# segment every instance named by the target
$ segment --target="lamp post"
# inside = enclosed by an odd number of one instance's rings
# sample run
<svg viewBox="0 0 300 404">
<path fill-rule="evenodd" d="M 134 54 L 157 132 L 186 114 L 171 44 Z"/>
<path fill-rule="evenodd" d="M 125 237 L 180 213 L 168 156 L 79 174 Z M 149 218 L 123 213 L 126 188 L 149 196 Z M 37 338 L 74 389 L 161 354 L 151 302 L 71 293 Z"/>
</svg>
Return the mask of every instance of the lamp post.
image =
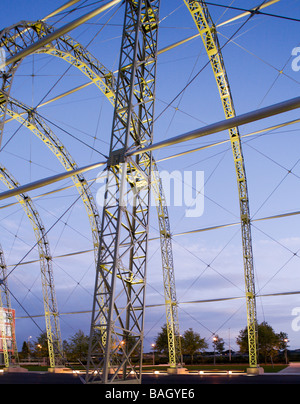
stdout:
<svg viewBox="0 0 300 404">
<path fill-rule="evenodd" d="M 30 340 L 32 337 L 33 336 L 28 336 L 27 341 L 28 355 L 28 361 L 30 361 L 31 352 L 30 351 Z"/>
<path fill-rule="evenodd" d="M 216 343 L 218 340 L 218 339 L 215 335 L 213 338 L 214 353 L 214 366 L 216 363 L 216 357 L 215 353 L 216 349 Z"/>
<path fill-rule="evenodd" d="M 153 352 L 153 367 L 155 364 L 155 350 L 154 350 L 156 345 L 153 343 L 151 345 Z"/>
<path fill-rule="evenodd" d="M 286 365 L 288 363 L 287 352 L 287 344 L 289 340 L 286 338 L 284 339 L 285 347 L 285 359 Z"/>
</svg>

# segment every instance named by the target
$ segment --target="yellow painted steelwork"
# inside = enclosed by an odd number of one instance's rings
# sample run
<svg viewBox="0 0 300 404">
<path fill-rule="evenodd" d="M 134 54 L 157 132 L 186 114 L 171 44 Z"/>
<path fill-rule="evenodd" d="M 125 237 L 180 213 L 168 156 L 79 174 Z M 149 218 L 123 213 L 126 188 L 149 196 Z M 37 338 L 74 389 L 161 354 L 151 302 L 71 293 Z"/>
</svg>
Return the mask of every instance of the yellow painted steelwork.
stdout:
<svg viewBox="0 0 300 404">
<path fill-rule="evenodd" d="M 250 218 L 247 187 L 246 176 L 239 132 L 238 128 L 234 127 L 229 130 L 229 134 L 231 143 L 238 186 L 243 249 L 244 269 L 246 293 L 249 354 L 249 363 L 250 367 L 257 367 L 257 326 L 253 259 Z M 192 16 L 204 44 L 217 84 L 225 115 L 226 118 L 231 118 L 235 116 L 235 110 L 223 59 L 217 35 L 216 28 L 212 20 L 207 7 L 204 1 L 188 0 L 183 0 Z"/>
<path fill-rule="evenodd" d="M 4 253 L 0 244 L 0 282 L 1 280 L 0 287 L 0 324 L 1 322 L 1 316 L 3 317 L 2 307 L 4 307 L 10 310 L 11 308 L 10 294 L 9 294 L 7 278 L 7 268 L 4 256 Z M 14 360 L 14 364 L 17 365 L 19 364 L 19 360 L 15 332 L 15 325 L 12 318 L 9 320 L 11 321 L 12 343 L 12 352 L 13 353 L 9 354 L 8 349 L 6 338 L 6 331 L 2 329 L 0 331 L 2 335 L 3 346 L 2 346 L 4 357 L 4 363 L 6 368 L 13 364 L 13 358 Z M 4 299 L 4 304 L 2 303 Z"/>
<path fill-rule="evenodd" d="M 32 225 L 37 243 L 40 260 L 44 307 L 49 356 L 50 365 L 51 369 L 60 364 L 63 355 L 62 350 L 62 345 L 59 322 L 57 306 L 54 286 L 54 282 L 49 245 L 44 227 L 37 211 L 30 197 L 25 194 L 17 195 L 16 198 L 21 205 Z M 8 171 L 5 167 L 0 164 L 0 179 L 5 186 L 10 189 L 13 189 L 19 186 L 19 184 Z"/>
<path fill-rule="evenodd" d="M 167 317 L 170 364 L 171 367 L 177 366 L 181 358 L 180 338 L 175 285 L 175 281 L 170 232 L 170 227 L 168 219 L 167 208 L 164 198 L 160 194 L 156 194 L 155 199 L 157 203 L 158 217 L 160 229 L 162 254 L 164 287 L 166 300 L 165 299 Z M 78 43 L 69 36 L 65 35 L 37 51 L 37 53 L 46 53 L 61 58 L 80 70 L 104 93 L 113 106 L 115 102 L 115 81 L 114 74 L 108 70 Z M 4 101 L 2 107 L 3 117 L 7 114 L 21 123 L 39 137 L 53 152 L 67 170 L 75 169 L 75 162 L 70 159 L 70 155 L 66 151 L 65 147 L 59 142 L 59 148 L 53 134 L 49 129 L 45 130 L 45 125 L 37 127 L 36 119 L 40 120 L 37 115 L 31 112 L 29 107 L 15 101 L 13 105 L 11 98 L 9 104 L 10 106 L 7 111 L 7 94 L 0 93 Z M 26 34 L 24 40 L 27 46 L 35 40 L 36 36 L 41 37 L 52 31 L 52 28 L 41 22 L 33 23 L 22 22 L 23 26 L 17 29 L 18 32 L 23 29 L 22 33 Z M 98 237 L 96 243 L 96 236 L 95 215 L 91 214 L 93 210 L 89 205 L 91 200 L 90 194 L 84 201 L 85 205 L 87 209 L 93 234 L 94 247 L 96 253 L 98 246 Z M 86 192 L 82 187 L 83 181 L 74 180 L 82 199 Z M 7 33 L 6 44 L 13 44 L 18 35 Z M 162 191 L 161 183 L 158 181 L 158 187 L 153 183 L 153 190 L 158 192 Z M 151 83 L 144 82 L 145 92 Z M 9 93 L 11 82 L 6 85 L 6 91 Z M 158 171 L 154 161 L 153 170 Z M 159 215 L 162 211 L 167 213 L 163 216 Z M 31 115 L 31 120 L 26 117 Z"/>
</svg>

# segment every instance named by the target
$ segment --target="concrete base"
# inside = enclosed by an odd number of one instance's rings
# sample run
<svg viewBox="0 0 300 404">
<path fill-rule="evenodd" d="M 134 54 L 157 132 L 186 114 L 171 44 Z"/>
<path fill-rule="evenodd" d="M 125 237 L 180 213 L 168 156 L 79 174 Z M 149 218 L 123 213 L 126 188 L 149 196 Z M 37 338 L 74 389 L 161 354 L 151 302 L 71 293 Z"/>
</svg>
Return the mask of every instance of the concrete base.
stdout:
<svg viewBox="0 0 300 404">
<path fill-rule="evenodd" d="M 255 368 L 247 368 L 247 374 L 250 375 L 260 375 L 264 373 L 264 369 L 262 367 L 259 367 Z"/>
<path fill-rule="evenodd" d="M 70 372 L 70 369 L 69 368 L 61 367 L 56 367 L 54 368 L 48 368 L 48 372 L 51 373 L 59 373 Z"/>
<path fill-rule="evenodd" d="M 177 367 L 173 368 L 168 368 L 167 371 L 168 374 L 184 374 L 188 372 L 188 369 L 181 367 Z"/>
<path fill-rule="evenodd" d="M 11 367 L 5 368 L 2 370 L 6 373 L 23 373 L 28 372 L 28 369 L 20 367 L 21 366 L 13 366 Z"/>
</svg>

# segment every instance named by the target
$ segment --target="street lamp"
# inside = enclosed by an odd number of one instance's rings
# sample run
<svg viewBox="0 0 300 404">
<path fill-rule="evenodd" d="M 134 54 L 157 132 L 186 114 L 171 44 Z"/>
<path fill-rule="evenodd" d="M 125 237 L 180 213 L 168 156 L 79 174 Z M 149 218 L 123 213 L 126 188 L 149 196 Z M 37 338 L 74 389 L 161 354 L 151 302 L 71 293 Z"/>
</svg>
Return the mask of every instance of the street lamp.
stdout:
<svg viewBox="0 0 300 404">
<path fill-rule="evenodd" d="M 289 340 L 286 338 L 284 339 L 285 345 L 285 357 L 286 365 L 288 363 L 287 352 L 287 344 Z"/>
<path fill-rule="evenodd" d="M 33 336 L 28 336 L 27 341 L 28 355 L 28 361 L 30 361 L 31 352 L 30 351 L 30 340 L 32 337 Z"/>
<path fill-rule="evenodd" d="M 151 345 L 153 352 L 153 367 L 155 364 L 155 353 L 154 349 L 156 345 L 153 343 Z"/>
<path fill-rule="evenodd" d="M 214 366 L 216 363 L 216 357 L 215 353 L 216 347 L 216 343 L 218 340 L 218 339 L 215 335 L 213 338 L 214 353 Z"/>
</svg>

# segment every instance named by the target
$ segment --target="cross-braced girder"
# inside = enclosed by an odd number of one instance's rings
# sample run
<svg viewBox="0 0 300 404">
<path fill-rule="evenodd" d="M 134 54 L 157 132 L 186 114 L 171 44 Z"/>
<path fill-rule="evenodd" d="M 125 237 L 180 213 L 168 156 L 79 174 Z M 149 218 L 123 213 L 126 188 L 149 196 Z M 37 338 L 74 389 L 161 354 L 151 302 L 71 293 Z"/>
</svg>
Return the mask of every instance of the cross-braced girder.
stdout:
<svg viewBox="0 0 300 404">
<path fill-rule="evenodd" d="M 249 358 L 250 367 L 257 367 L 257 328 L 254 275 L 253 256 L 252 248 L 250 214 L 246 176 L 239 131 L 237 127 L 229 128 L 229 133 L 233 155 L 237 179 L 239 198 L 241 225 L 243 253 L 247 311 Z M 205 2 L 194 0 L 184 0 L 184 1 L 190 12 L 198 29 L 210 61 L 211 65 L 217 84 L 226 119 L 231 118 L 235 116 L 235 112 L 233 100 L 219 43 L 215 26 L 212 20 Z"/>
<path fill-rule="evenodd" d="M 155 179 L 152 187 L 155 192 L 163 192 L 155 197 L 157 207 L 161 244 L 163 275 L 164 282 L 165 298 L 167 317 L 170 365 L 175 366 L 180 360 L 181 355 L 175 283 L 172 249 L 172 243 L 170 235 L 170 225 L 161 182 L 157 188 Z M 61 58 L 80 70 L 101 90 L 113 105 L 115 101 L 116 81 L 113 74 L 100 63 L 81 45 L 65 34 L 35 52 L 44 53 Z M 14 73 L 19 64 L 17 63 L 9 68 L 8 80 L 3 80 L 3 87 L 8 93 L 2 92 L 2 124 L 6 114 L 24 125 L 39 137 L 51 150 L 68 171 L 76 166 L 74 161 L 61 143 L 33 110 L 21 103 L 8 97 Z M 49 26 L 44 22 L 39 21 L 35 23 L 29 22 L 23 22 L 2 31 L 1 36 L 2 42 L 9 50 L 10 55 L 48 34 L 53 32 L 53 28 Z M 81 176 L 73 176 L 73 180 L 80 193 L 86 207 L 92 230 L 95 252 L 98 247 L 99 218 L 92 198 Z M 140 89 L 134 92 L 143 91 L 146 95 L 148 87 L 152 85 L 153 78 L 144 71 L 145 76 L 140 81 Z M 154 63 L 150 52 L 144 59 L 149 66 Z M 125 67 L 129 68 L 130 64 L 124 62 Z M 154 171 L 158 170 L 153 160 Z M 153 15 L 148 18 L 154 21 Z M 145 116 L 149 112 L 145 109 Z M 160 182 L 159 176 L 156 180 Z M 139 120 L 143 122 L 143 117 Z"/>
<path fill-rule="evenodd" d="M 124 158 L 124 154 L 129 148 L 144 148 L 152 143 L 157 45 L 159 1 L 128 1 L 125 5 L 125 17 L 123 33 L 111 140 L 105 198 L 103 213 L 98 265 L 96 277 L 89 352 L 87 380 L 105 383 L 141 381 L 141 374 L 143 343 L 147 253 L 152 158 L 150 153 L 143 153 L 133 160 Z M 99 317 L 101 313 L 106 319 L 105 327 L 99 327 Z M 100 336 L 103 332 L 106 336 L 105 347 Z"/>
<path fill-rule="evenodd" d="M 32 225 L 37 243 L 39 253 L 40 263 L 44 305 L 46 328 L 50 366 L 52 368 L 58 365 L 62 364 L 63 354 L 58 311 L 55 292 L 55 288 L 52 265 L 49 243 L 45 229 L 41 219 L 30 197 L 26 194 L 17 195 L 16 197 L 24 210 Z M 0 164 L 0 179 L 4 185 L 11 189 L 18 187 L 19 183 L 14 178 L 5 167 Z"/>
<path fill-rule="evenodd" d="M 10 367 L 10 366 L 19 364 L 19 360 L 16 340 L 15 331 L 15 327 L 14 322 L 12 316 L 8 316 L 11 334 L 11 345 L 9 348 L 7 341 L 7 332 L 5 328 L 6 327 L 4 319 L 4 308 L 11 310 L 11 304 L 10 295 L 8 287 L 7 274 L 7 268 L 4 256 L 4 254 L 1 244 L 0 247 L 0 324 L 2 324 L 2 329 L 0 329 L 0 332 L 2 340 L 2 347 L 4 358 L 4 364 L 6 368 Z"/>
<path fill-rule="evenodd" d="M 113 74 L 109 71 L 80 44 L 67 35 L 63 36 L 51 42 L 37 51 L 37 53 L 46 53 L 63 59 L 76 67 L 84 73 L 89 79 L 93 81 L 108 98 L 114 104 L 114 99 L 112 91 L 114 87 L 114 79 Z M 28 47 L 40 39 L 53 32 L 54 28 L 41 21 L 36 22 L 22 22 L 4 29 L 0 33 L 0 45 L 8 55 L 12 56 L 19 51 Z M 22 59 L 5 68 L 5 72 L 1 74 L 2 80 L 2 84 L 0 98 L 0 103 L 5 107 L 9 96 L 14 75 Z M 4 124 L 4 118 L 2 117 L 0 121 L 0 138 L 1 140 Z"/>
<path fill-rule="evenodd" d="M 163 280 L 168 283 L 164 285 L 165 291 L 172 291 L 172 293 L 165 293 L 165 297 L 167 317 L 169 348 L 170 367 L 176 366 L 181 357 L 179 335 L 179 331 L 172 250 L 172 242 L 170 236 L 170 226 L 166 204 L 164 199 L 162 186 L 156 187 L 155 180 L 152 187 L 154 192 L 162 192 L 161 196 L 157 194 L 155 198 L 157 206 L 162 252 Z M 109 71 L 100 63 L 81 45 L 70 37 L 65 35 L 37 51 L 37 53 L 46 53 L 61 58 L 70 63 L 84 73 L 105 95 L 113 105 L 115 100 L 115 79 L 113 73 Z M 18 121 L 28 128 L 46 144 L 67 170 L 77 167 L 69 153 L 38 115 L 27 106 L 6 96 L 6 103 L 1 106 L 3 119 L 5 113 Z M 52 28 L 46 24 L 39 21 L 35 23 L 28 23 L 24 22 L 4 31 L 5 43 L 14 43 L 20 36 L 24 44 L 29 45 L 34 40 L 36 33 L 40 36 L 52 32 Z M 86 207 L 91 225 L 96 255 L 98 248 L 99 217 L 92 198 L 82 178 L 74 176 L 73 180 L 80 193 Z M 152 65 L 151 54 L 147 63 Z M 146 88 L 147 82 L 144 78 L 143 84 Z M 153 160 L 154 170 L 158 170 Z M 30 34 L 29 30 L 33 30 L 34 35 Z M 17 69 L 15 65 L 13 72 Z M 21 37 L 25 33 L 25 38 Z M 12 84 L 12 74 L 10 84 Z M 156 181 L 160 181 L 159 176 Z M 163 211 L 164 215 L 159 214 Z"/>
</svg>

